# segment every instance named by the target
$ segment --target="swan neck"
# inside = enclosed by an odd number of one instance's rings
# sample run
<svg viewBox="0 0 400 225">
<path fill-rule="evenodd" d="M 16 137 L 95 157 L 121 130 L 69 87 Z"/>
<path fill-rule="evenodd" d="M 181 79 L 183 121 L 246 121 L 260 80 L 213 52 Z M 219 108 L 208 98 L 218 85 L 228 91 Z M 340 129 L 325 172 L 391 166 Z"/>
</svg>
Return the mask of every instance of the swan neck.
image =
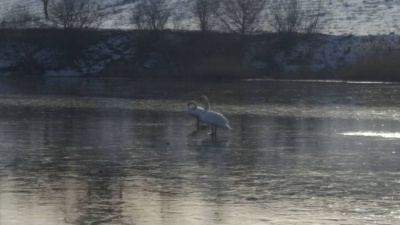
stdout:
<svg viewBox="0 0 400 225">
<path fill-rule="evenodd" d="M 205 104 L 205 109 L 203 110 L 208 111 L 210 109 L 209 102 L 207 98 L 204 98 Z"/>
</svg>

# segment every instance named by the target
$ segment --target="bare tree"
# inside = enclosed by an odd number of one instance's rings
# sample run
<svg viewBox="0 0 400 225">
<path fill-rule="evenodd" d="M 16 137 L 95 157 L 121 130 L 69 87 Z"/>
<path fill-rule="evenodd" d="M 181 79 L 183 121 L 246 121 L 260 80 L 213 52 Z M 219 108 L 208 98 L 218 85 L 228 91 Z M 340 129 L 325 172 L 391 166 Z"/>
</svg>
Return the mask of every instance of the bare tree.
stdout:
<svg viewBox="0 0 400 225">
<path fill-rule="evenodd" d="M 326 14 L 327 10 L 325 5 L 322 0 L 318 0 L 318 2 L 313 4 L 313 6 L 309 6 L 304 10 L 305 14 L 305 16 L 303 22 L 303 31 L 308 34 L 313 34 L 319 32 L 324 29 L 323 25 L 327 25 L 322 22 L 322 16 Z"/>
<path fill-rule="evenodd" d="M 5 12 L 1 22 L 1 27 L 4 28 L 12 28 L 14 29 L 19 28 L 23 28 L 21 29 L 32 27 L 38 20 L 38 18 L 33 15 L 26 6 L 24 6 L 16 4 L 17 5 L 13 5 L 11 9 L 7 12 Z"/>
<path fill-rule="evenodd" d="M 43 8 L 46 20 L 47 19 L 49 19 L 48 7 L 50 0 L 40 0 L 43 4 Z"/>
<path fill-rule="evenodd" d="M 139 0 L 133 12 L 132 11 L 131 21 L 137 29 L 146 29 L 155 31 L 164 30 L 170 17 L 171 17 L 172 11 L 168 4 L 168 0 Z"/>
<path fill-rule="evenodd" d="M 171 24 L 174 30 L 187 30 L 188 26 L 188 22 L 187 18 L 189 14 L 187 11 L 187 1 L 185 0 L 177 0 L 170 6 L 169 6 L 171 9 L 171 16 L 169 20 L 168 24 Z"/>
<path fill-rule="evenodd" d="M 190 11 L 194 16 L 197 20 L 197 21 L 199 28 L 202 32 L 206 32 L 212 30 L 212 29 L 215 25 L 216 21 L 216 13 L 218 9 L 219 5 L 219 1 L 213 0 L 189 0 L 189 9 Z"/>
<path fill-rule="evenodd" d="M 97 0 L 59 0 L 57 1 L 52 1 L 49 9 L 50 19 L 56 27 L 61 27 L 65 29 L 79 29 L 96 28 L 100 26 L 105 15 L 100 10 L 102 6 L 101 1 Z"/>
<path fill-rule="evenodd" d="M 275 32 L 282 33 L 305 33 L 309 34 L 317 32 L 322 29 L 322 23 L 321 18 L 325 11 L 324 5 L 321 0 L 313 1 L 312 4 L 304 2 L 300 2 L 299 0 L 288 0 L 286 1 L 275 1 L 271 2 L 268 13 L 269 16 L 268 19 L 270 25 Z"/>
<path fill-rule="evenodd" d="M 222 29 L 238 34 L 244 39 L 245 35 L 253 33 L 261 28 L 263 18 L 262 13 L 266 4 L 266 0 L 221 0 L 221 7 L 219 7 L 218 14 Z"/>
</svg>

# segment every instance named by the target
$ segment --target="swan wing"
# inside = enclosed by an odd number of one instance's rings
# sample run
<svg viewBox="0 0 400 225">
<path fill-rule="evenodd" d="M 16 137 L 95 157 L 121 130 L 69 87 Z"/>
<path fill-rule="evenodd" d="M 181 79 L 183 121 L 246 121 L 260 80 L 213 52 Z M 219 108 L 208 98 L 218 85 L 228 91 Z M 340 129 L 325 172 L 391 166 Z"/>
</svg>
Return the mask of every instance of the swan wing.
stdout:
<svg viewBox="0 0 400 225">
<path fill-rule="evenodd" d="M 213 111 L 208 111 L 202 114 L 201 113 L 200 119 L 205 123 L 214 126 L 216 126 L 230 129 L 230 126 L 228 125 L 229 121 L 220 113 Z"/>
</svg>

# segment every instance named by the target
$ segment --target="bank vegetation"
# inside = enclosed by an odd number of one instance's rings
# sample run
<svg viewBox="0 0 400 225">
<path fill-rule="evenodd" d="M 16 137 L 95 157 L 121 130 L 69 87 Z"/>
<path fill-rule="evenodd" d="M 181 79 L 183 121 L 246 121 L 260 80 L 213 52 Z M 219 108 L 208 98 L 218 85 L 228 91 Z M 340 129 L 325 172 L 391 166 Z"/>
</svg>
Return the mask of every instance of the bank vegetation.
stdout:
<svg viewBox="0 0 400 225">
<path fill-rule="evenodd" d="M 106 13 L 104 1 L 94 0 L 38 0 L 42 6 L 43 13 L 39 15 L 17 5 L 9 12 L 4 12 L 0 17 L 0 73 L 16 76 L 93 76 L 116 77 L 145 77 L 226 78 L 321 79 L 400 80 L 400 75 L 396 75 L 399 53 L 397 46 L 398 38 L 387 43 L 376 44 L 376 40 L 369 41 L 364 47 L 366 53 L 356 61 L 333 66 L 318 67 L 314 61 L 317 53 L 312 50 L 318 46 L 325 45 L 328 39 L 321 32 L 325 27 L 322 17 L 329 12 L 323 0 L 308 1 L 290 0 L 286 1 L 266 0 L 189 0 L 172 2 L 167 0 L 145 0 L 125 1 L 134 3 L 129 20 L 132 29 L 126 30 L 100 29 L 101 25 L 110 15 Z M 184 24 L 190 17 L 192 25 L 190 29 L 184 29 Z M 350 48 L 346 54 L 355 50 Z M 379 55 L 370 53 L 379 51 Z"/>
</svg>

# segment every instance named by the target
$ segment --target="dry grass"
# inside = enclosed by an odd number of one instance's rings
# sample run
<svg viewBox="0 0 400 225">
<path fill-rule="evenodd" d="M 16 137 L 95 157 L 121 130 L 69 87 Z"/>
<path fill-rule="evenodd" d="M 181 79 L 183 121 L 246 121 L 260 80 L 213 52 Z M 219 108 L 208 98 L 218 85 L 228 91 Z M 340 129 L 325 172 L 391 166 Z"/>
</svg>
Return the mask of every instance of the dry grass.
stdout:
<svg viewBox="0 0 400 225">
<path fill-rule="evenodd" d="M 138 42 L 137 57 L 140 65 L 142 65 L 155 53 L 163 59 L 162 64 L 155 68 L 148 69 L 144 68 L 139 71 L 140 76 L 165 77 L 194 78 L 234 78 L 232 79 L 247 77 L 252 74 L 251 68 L 243 59 L 243 46 L 240 45 L 240 41 L 233 36 L 228 34 L 214 33 L 203 34 L 198 32 L 165 32 L 156 34 L 147 33 L 139 34 Z"/>
<path fill-rule="evenodd" d="M 353 65 L 347 66 L 338 70 L 336 74 L 336 79 L 349 80 L 357 80 L 380 81 L 400 81 L 400 53 L 393 54 L 382 58 L 371 58 L 363 60 Z"/>
<path fill-rule="evenodd" d="M 189 77 L 194 78 L 217 78 L 215 79 L 224 78 L 229 78 L 234 79 L 247 78 L 252 76 L 252 71 L 249 65 L 237 59 L 233 59 L 224 57 L 210 57 L 212 58 L 203 59 L 195 63 L 181 67 L 177 72 L 176 75 L 180 77 L 187 78 Z"/>
</svg>

